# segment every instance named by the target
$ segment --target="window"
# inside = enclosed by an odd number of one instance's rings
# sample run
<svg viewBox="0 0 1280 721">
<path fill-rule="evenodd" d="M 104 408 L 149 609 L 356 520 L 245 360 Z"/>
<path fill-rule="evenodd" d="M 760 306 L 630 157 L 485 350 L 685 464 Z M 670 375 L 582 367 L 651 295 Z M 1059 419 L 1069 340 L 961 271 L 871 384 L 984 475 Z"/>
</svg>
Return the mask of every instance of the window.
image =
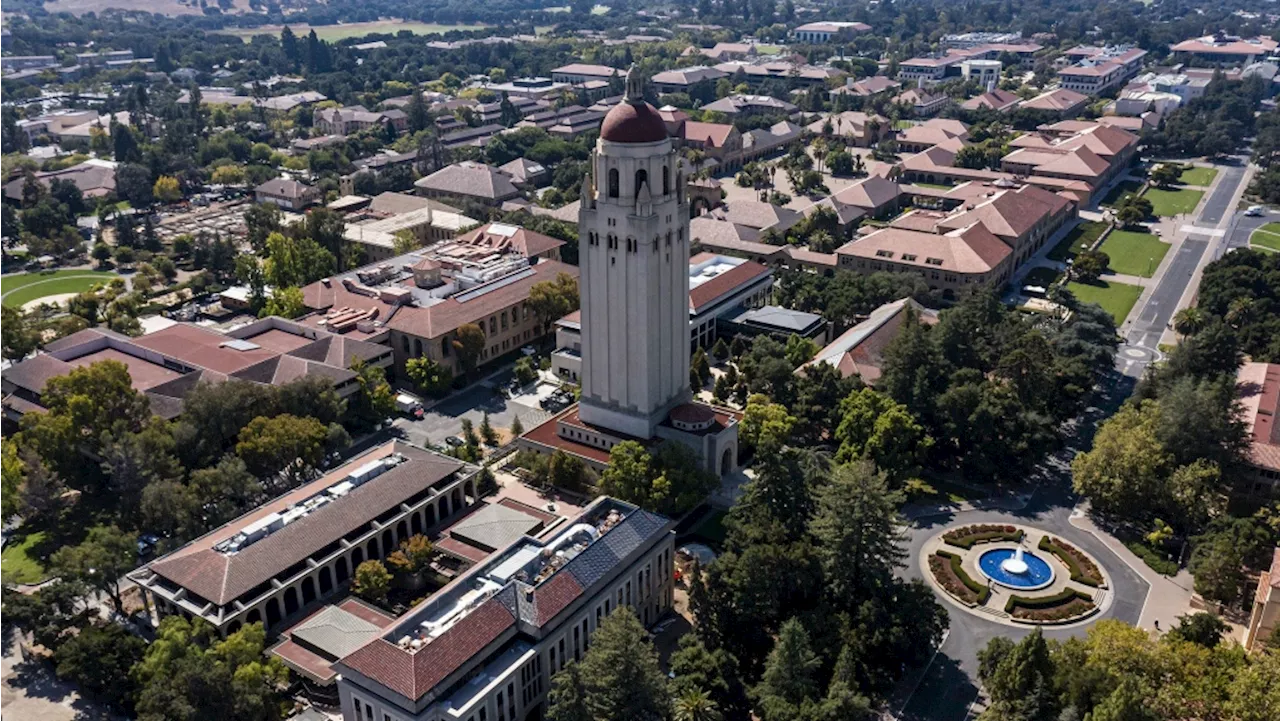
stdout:
<svg viewBox="0 0 1280 721">
<path fill-rule="evenodd" d="M 943 264 L 943 260 L 939 258 L 928 257 L 925 261 L 926 264 L 937 266 L 941 266 Z"/>
<path fill-rule="evenodd" d="M 917 255 L 913 254 L 904 254 L 901 260 L 908 261 L 914 261 L 917 259 Z"/>
<path fill-rule="evenodd" d="M 611 198 L 619 198 L 619 174 L 617 168 L 611 168 L 608 173 L 608 196 Z"/>
<path fill-rule="evenodd" d="M 508 316 L 507 311 L 503 311 L 500 316 L 501 322 L 501 329 L 504 331 L 508 330 Z"/>
<path fill-rule="evenodd" d="M 441 340 L 441 351 L 442 357 L 447 358 L 450 356 L 451 341 L 447 337 Z"/>
<path fill-rule="evenodd" d="M 357 721 L 364 721 L 364 714 L 362 706 L 362 702 L 358 700 L 354 700 L 354 708 L 355 714 Z"/>
<path fill-rule="evenodd" d="M 669 195 L 671 191 L 670 188 L 670 173 L 668 167 L 664 166 L 662 169 L 663 195 Z"/>
<path fill-rule="evenodd" d="M 888 250 L 880 249 L 875 252 L 877 257 L 891 258 L 895 255 L 893 252 Z"/>
<path fill-rule="evenodd" d="M 402 346 L 404 354 L 409 355 L 410 351 L 410 344 L 408 336 L 402 336 Z"/>
<path fill-rule="evenodd" d="M 642 186 L 647 183 L 647 170 L 641 169 L 635 173 L 635 187 L 634 191 L 637 197 Z"/>
<path fill-rule="evenodd" d="M 421 357 L 423 354 L 423 348 L 421 339 L 415 339 L 414 345 L 415 349 L 414 357 Z"/>
<path fill-rule="evenodd" d="M 497 321 L 496 316 L 491 316 L 489 320 L 489 334 L 495 334 L 497 331 Z"/>
</svg>

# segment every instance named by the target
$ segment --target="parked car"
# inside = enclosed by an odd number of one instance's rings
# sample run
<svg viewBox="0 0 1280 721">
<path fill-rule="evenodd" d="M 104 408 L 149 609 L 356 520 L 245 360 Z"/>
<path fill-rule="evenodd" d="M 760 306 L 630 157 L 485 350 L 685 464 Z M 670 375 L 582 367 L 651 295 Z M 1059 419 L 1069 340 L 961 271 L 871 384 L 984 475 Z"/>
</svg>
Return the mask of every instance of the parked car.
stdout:
<svg viewBox="0 0 1280 721">
<path fill-rule="evenodd" d="M 448 436 L 445 440 L 446 444 L 452 447 L 460 447 L 465 445 L 464 441 L 460 438 L 456 436 Z"/>
</svg>

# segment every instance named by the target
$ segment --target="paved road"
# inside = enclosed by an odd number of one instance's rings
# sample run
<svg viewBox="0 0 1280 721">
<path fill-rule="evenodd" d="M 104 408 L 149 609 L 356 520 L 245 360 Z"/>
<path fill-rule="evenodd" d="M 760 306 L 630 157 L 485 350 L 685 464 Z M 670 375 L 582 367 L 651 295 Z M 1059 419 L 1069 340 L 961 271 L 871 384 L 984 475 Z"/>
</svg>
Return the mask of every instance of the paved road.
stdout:
<svg viewBox="0 0 1280 721">
<path fill-rule="evenodd" d="M 1205 233 L 1190 233 L 1180 246 L 1127 333 L 1127 351 L 1156 353 L 1162 335 L 1172 319 L 1193 278 L 1195 271 L 1214 239 L 1214 233 L 1228 212 L 1233 212 L 1233 201 L 1247 167 L 1243 158 L 1232 158 L 1232 165 L 1219 165 L 1221 176 L 1193 226 L 1205 229 Z M 1125 372 L 1141 372 L 1144 364 L 1131 364 Z"/>
<path fill-rule="evenodd" d="M 1227 233 L 1225 246 L 1221 252 L 1237 248 L 1249 248 L 1249 240 L 1255 230 L 1265 224 L 1280 219 L 1280 213 L 1268 209 L 1262 215 L 1253 217 L 1245 216 L 1241 211 L 1234 219 Z"/>
</svg>

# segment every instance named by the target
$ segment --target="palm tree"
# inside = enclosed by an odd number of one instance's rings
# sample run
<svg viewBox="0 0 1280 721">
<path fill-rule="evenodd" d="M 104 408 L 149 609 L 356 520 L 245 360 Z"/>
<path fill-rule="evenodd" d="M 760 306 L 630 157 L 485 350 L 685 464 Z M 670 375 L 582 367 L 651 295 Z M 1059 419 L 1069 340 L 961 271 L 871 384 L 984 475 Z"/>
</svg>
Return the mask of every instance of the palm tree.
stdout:
<svg viewBox="0 0 1280 721">
<path fill-rule="evenodd" d="M 674 721 L 721 721 L 722 715 L 706 691 L 696 688 L 692 688 L 677 696 L 674 702 Z"/>
<path fill-rule="evenodd" d="M 1225 320 L 1234 328 L 1238 328 L 1252 320 L 1255 314 L 1256 309 L 1256 304 L 1252 298 L 1243 297 L 1234 299 L 1229 305 Z"/>
<path fill-rule="evenodd" d="M 1193 306 L 1178 311 L 1174 318 L 1173 326 L 1176 332 L 1184 336 L 1193 335 L 1203 329 L 1207 321 L 1206 315 L 1202 309 Z"/>
</svg>

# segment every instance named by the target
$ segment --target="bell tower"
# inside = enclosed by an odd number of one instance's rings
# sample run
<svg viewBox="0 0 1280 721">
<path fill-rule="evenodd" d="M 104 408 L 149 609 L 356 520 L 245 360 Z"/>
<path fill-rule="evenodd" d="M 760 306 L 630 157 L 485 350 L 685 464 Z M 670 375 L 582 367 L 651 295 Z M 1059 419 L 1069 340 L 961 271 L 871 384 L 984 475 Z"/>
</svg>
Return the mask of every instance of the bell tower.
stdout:
<svg viewBox="0 0 1280 721">
<path fill-rule="evenodd" d="M 582 396 L 579 410 L 581 421 L 632 436 L 649 439 L 672 408 L 689 400 L 689 206 L 676 153 L 659 113 L 643 99 L 644 80 L 633 67 L 627 74 L 625 99 L 606 114 L 591 162 L 591 177 L 584 182 L 579 219 L 582 311 Z"/>
</svg>

